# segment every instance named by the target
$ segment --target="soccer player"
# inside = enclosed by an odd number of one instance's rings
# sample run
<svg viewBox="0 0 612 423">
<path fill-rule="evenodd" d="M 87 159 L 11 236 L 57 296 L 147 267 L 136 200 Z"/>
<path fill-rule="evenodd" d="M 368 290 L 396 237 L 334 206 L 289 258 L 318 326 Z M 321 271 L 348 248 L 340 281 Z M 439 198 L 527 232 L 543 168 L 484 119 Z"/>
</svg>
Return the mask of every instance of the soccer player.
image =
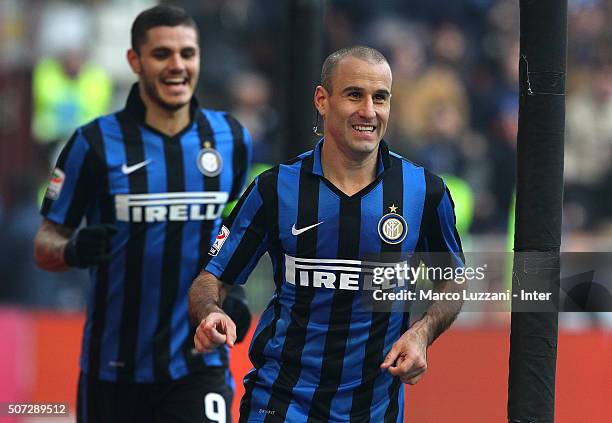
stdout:
<svg viewBox="0 0 612 423">
<path fill-rule="evenodd" d="M 198 31 L 192 18 L 180 8 L 158 5 L 139 14 L 131 28 L 132 45 L 127 54 L 129 65 L 138 78 L 131 90 L 124 109 L 78 128 L 59 157 L 46 193 L 42 210 L 43 220 L 35 240 L 35 260 L 43 269 L 59 271 L 72 266 L 88 268 L 95 283 L 89 301 L 82 345 L 77 413 L 79 422 L 228 422 L 233 389 L 228 369 L 228 351 L 224 346 L 204 355 L 194 350 L 192 338 L 195 328 L 189 321 L 187 296 L 190 283 L 202 267 L 205 253 L 218 232 L 224 206 L 241 192 L 251 155 L 250 134 L 228 113 L 200 108 L 193 94 L 199 72 L 200 52 Z M 229 314 L 242 321 L 238 332 L 247 331 L 250 315 L 238 292 L 225 306 Z M 79 229 L 83 216 L 87 223 Z"/>
<path fill-rule="evenodd" d="M 392 77 L 388 62 L 380 52 L 369 47 L 357 46 L 336 51 L 324 61 L 320 84 L 314 93 L 314 104 L 324 121 L 324 137 L 313 150 L 263 173 L 249 187 L 223 225 L 209 253 L 209 262 L 190 288 L 190 314 L 199 323 L 194 340 L 197 350 L 208 351 L 223 343 L 231 345 L 235 337 L 234 322 L 220 307 L 225 294 L 233 284 L 243 284 L 261 255 L 267 251 L 272 260 L 276 290 L 257 327 L 249 352 L 254 367 L 245 378 L 245 394 L 241 403 L 240 422 L 395 422 L 403 419 L 403 383 L 416 384 L 427 367 L 427 348 L 452 322 L 460 310 L 461 302 L 432 302 L 425 315 L 408 329 L 409 313 L 373 312 L 360 305 L 364 268 L 372 264 L 367 258 L 418 252 L 427 259 L 428 252 L 447 252 L 448 262 L 460 267 L 464 260 L 455 226 L 454 206 L 442 179 L 389 151 L 382 139 L 389 119 Z M 439 281 L 436 291 L 456 292 L 456 283 Z"/>
</svg>

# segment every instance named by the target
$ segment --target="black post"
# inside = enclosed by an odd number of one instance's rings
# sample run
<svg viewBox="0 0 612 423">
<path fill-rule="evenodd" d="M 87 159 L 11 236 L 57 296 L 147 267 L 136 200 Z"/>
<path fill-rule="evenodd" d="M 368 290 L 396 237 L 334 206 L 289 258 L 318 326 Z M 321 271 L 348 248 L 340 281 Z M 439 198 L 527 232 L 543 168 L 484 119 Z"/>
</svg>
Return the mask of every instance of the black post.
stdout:
<svg viewBox="0 0 612 423">
<path fill-rule="evenodd" d="M 553 293 L 553 299 L 558 295 L 559 257 L 561 237 L 563 158 L 565 111 L 565 83 L 567 36 L 567 0 L 520 0 L 520 95 L 517 158 L 517 187 L 516 222 L 514 248 L 513 293 L 520 294 L 520 290 L 536 290 Z M 520 312 L 521 302 L 514 299 L 511 325 L 508 400 L 508 420 L 513 423 L 554 423 L 556 359 L 557 353 L 558 314 L 554 305 L 545 311 Z"/>
<path fill-rule="evenodd" d="M 315 88 L 319 81 L 322 61 L 324 0 L 290 0 L 288 5 L 289 63 L 287 123 L 287 141 L 285 145 L 285 158 L 291 158 L 313 147 L 316 137 L 312 131 L 314 115 L 313 97 Z"/>
</svg>

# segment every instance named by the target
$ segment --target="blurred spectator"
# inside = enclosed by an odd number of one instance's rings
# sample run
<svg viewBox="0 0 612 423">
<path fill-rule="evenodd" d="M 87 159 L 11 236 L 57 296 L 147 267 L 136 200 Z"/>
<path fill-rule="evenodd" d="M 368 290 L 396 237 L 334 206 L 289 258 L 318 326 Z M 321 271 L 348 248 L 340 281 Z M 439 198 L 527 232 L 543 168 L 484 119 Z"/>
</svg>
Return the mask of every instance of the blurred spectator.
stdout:
<svg viewBox="0 0 612 423">
<path fill-rule="evenodd" d="M 331 0 L 326 2 L 325 47 L 328 51 L 359 42 L 382 49 L 393 67 L 393 116 L 387 137 L 397 151 L 439 172 L 449 172 L 470 184 L 475 201 L 473 232 L 505 231 L 510 200 L 514 187 L 518 99 L 519 5 L 515 0 L 429 0 L 381 0 L 375 4 L 367 0 Z M 201 95 L 208 106 L 231 109 L 254 134 L 256 160 L 281 161 L 278 145 L 284 126 L 287 85 L 287 4 L 269 0 L 205 1 L 175 0 L 195 15 L 202 29 L 203 53 Z M 66 141 L 68 134 L 61 130 L 79 125 L 67 121 L 81 113 L 80 121 L 101 113 L 102 104 L 111 101 L 111 82 L 102 70 L 91 66 L 83 52 L 96 45 L 99 53 L 101 35 L 114 31 L 94 17 L 100 6 L 107 5 L 119 15 L 129 15 L 154 0 L 77 2 L 65 0 L 44 1 L 32 14 L 28 8 L 36 2 L 13 0 L 0 5 L 5 31 L 0 31 L 2 66 L 13 66 L 12 72 L 26 72 L 15 64 L 28 62 L 33 56 L 42 57 L 34 69 L 33 86 L 35 103 L 32 130 L 40 142 Z M 612 2 L 600 0 L 568 0 L 568 44 L 565 219 L 566 228 L 594 230 L 612 219 L 610 157 L 612 153 L 612 28 L 607 24 L 612 18 Z M 14 221 L 23 208 L 4 197 L 5 212 Z M 12 107 L 3 111 L 5 127 L 23 116 Z M 12 105 L 19 89 L 13 84 L 4 101 Z M 0 151 L 11 151 L 14 136 L 12 131 Z M 120 88 L 119 66 L 114 66 L 114 88 Z M 76 94 L 83 86 L 96 87 L 82 90 L 93 94 Z M 121 40 L 111 37 L 105 42 L 117 45 Z M 26 162 L 30 146 L 20 152 Z M 15 38 L 23 39 L 24 46 L 14 43 Z M 7 177 L 0 192 L 7 192 Z"/>
<path fill-rule="evenodd" d="M 103 67 L 91 62 L 89 53 L 95 44 L 96 29 L 93 18 L 95 11 L 91 6 L 77 2 L 60 0 L 51 2 L 43 2 L 35 17 L 35 31 L 32 36 L 37 41 L 33 49 L 37 58 L 33 66 L 32 85 L 33 110 L 31 124 L 33 139 L 38 144 L 37 154 L 47 154 L 68 140 L 75 126 L 82 125 L 100 114 L 108 112 L 112 96 L 112 81 Z"/>
<path fill-rule="evenodd" d="M 582 71 L 582 66 L 587 65 L 598 59 L 599 53 L 598 48 L 601 44 L 602 35 L 606 34 L 609 20 L 607 20 L 603 6 L 606 3 L 598 0 L 570 0 L 568 4 L 568 19 L 570 33 L 568 39 L 569 61 L 569 66 L 576 70 Z"/>
<path fill-rule="evenodd" d="M 325 16 L 325 22 L 324 24 L 327 37 L 327 51 L 334 51 L 351 44 L 354 38 L 353 23 L 348 10 L 336 7 L 332 7 Z"/>
<path fill-rule="evenodd" d="M 516 185 L 516 152 L 518 125 L 518 98 L 509 94 L 505 99 L 500 99 L 497 108 L 497 113 L 491 125 L 491 141 L 489 147 L 489 158 L 491 170 L 488 181 L 491 204 L 484 202 L 478 212 L 485 225 L 485 229 L 500 232 L 507 230 L 509 213 L 511 212 L 511 205 Z"/>
<path fill-rule="evenodd" d="M 390 119 L 390 125 L 388 129 L 388 139 L 395 144 L 393 148 L 405 157 L 409 157 L 410 144 L 418 142 L 424 124 L 417 106 L 413 100 L 417 95 L 416 91 L 419 89 L 424 70 L 428 64 L 425 42 L 428 30 L 420 25 L 394 17 L 395 18 L 383 18 L 374 22 L 367 36 L 372 44 L 387 54 L 393 73 L 392 116 L 398 116 L 394 119 Z"/>
<path fill-rule="evenodd" d="M 454 70 L 434 63 L 424 73 L 419 79 L 408 100 L 409 102 L 414 125 L 412 130 L 417 136 L 426 137 L 431 136 L 433 130 L 437 136 L 437 131 L 448 132 L 456 132 L 465 129 L 469 118 L 469 101 L 464 85 L 459 76 Z M 451 119 L 441 123 L 441 128 L 435 120 L 437 116 Z"/>
<path fill-rule="evenodd" d="M 465 157 L 463 153 L 461 144 L 463 135 L 466 128 L 466 121 L 465 116 L 458 107 L 452 103 L 440 100 L 428 105 L 424 119 L 425 123 L 423 135 L 424 140 L 421 145 L 412 155 L 417 162 L 437 172 L 455 175 L 462 175 L 466 166 Z"/>
<path fill-rule="evenodd" d="M 568 97 L 566 119 L 567 126 L 566 135 L 565 174 L 566 180 L 566 223 L 578 227 L 592 228 L 597 224 L 610 219 L 610 197 L 612 190 L 610 183 L 612 179 L 610 161 L 612 157 L 612 60 L 602 59 L 598 62 L 593 64 L 588 82 Z"/>
<path fill-rule="evenodd" d="M 271 90 L 270 84 L 266 77 L 258 73 L 252 72 L 241 72 L 234 76 L 231 83 L 231 97 L 233 105 L 231 112 L 251 133 L 253 144 L 253 161 L 261 163 L 271 163 L 273 159 L 273 146 L 270 142 L 274 137 L 279 125 L 277 112 L 269 105 Z"/>
<path fill-rule="evenodd" d="M 40 143 L 56 143 L 60 141 L 66 141 L 72 132 L 74 127 L 81 125 L 101 114 L 106 113 L 110 104 L 112 92 L 112 82 L 103 69 L 87 61 L 82 51 L 69 49 L 63 51 L 56 57 L 44 58 L 35 65 L 33 76 L 33 99 L 34 107 L 32 123 L 32 129 L 35 140 Z"/>
<path fill-rule="evenodd" d="M 518 127 L 518 119 L 519 47 L 519 39 L 513 36 L 508 36 L 497 40 L 504 53 L 497 56 L 495 65 L 499 70 L 497 80 L 491 90 L 484 104 L 488 111 L 486 126 L 484 130 L 489 141 L 487 149 L 487 160 L 490 167 L 488 174 L 484 179 L 488 188 L 486 193 L 479 197 L 477 211 L 478 219 L 478 226 L 481 231 L 506 232 L 508 223 L 508 215 L 511 211 L 511 203 L 513 194 L 515 190 L 516 162 L 516 150 Z"/>
<path fill-rule="evenodd" d="M 471 68 L 471 61 L 467 53 L 475 49 L 468 49 L 468 41 L 465 34 L 460 27 L 451 22 L 445 22 L 436 27 L 432 35 L 432 51 L 433 59 L 440 66 L 447 67 L 453 70 L 463 77 Z"/>
</svg>

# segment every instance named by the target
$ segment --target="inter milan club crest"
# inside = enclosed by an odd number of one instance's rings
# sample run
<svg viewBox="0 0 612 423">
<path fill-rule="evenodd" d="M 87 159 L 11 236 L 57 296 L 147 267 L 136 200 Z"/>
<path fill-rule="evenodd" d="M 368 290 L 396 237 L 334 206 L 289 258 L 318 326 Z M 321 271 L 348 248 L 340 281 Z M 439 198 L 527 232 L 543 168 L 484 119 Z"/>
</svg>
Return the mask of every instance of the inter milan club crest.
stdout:
<svg viewBox="0 0 612 423">
<path fill-rule="evenodd" d="M 392 244 L 399 244 L 405 239 L 408 230 L 406 221 L 401 215 L 397 214 L 397 207 L 393 205 L 389 207 L 390 213 L 385 214 L 380 220 L 378 224 L 378 232 L 381 239 L 387 243 Z"/>
<path fill-rule="evenodd" d="M 209 143 L 205 143 L 203 149 L 199 153 L 197 159 L 197 164 L 198 168 L 205 176 L 209 177 L 213 177 L 217 176 L 221 172 L 223 164 L 221 156 L 218 151 L 213 148 L 211 148 Z"/>
</svg>

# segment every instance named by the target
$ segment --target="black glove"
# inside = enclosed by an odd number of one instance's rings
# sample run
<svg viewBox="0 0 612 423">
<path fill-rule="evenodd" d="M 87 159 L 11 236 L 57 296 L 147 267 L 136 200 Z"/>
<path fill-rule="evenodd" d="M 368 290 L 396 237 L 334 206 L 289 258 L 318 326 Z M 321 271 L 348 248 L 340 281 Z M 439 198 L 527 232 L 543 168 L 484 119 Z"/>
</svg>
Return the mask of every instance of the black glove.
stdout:
<svg viewBox="0 0 612 423">
<path fill-rule="evenodd" d="M 251 322 L 251 315 L 243 287 L 238 285 L 234 285 L 227 295 L 225 299 L 222 307 L 226 314 L 233 320 L 236 325 L 236 332 L 237 336 L 236 343 L 241 342 L 245 337 L 249 329 Z"/>
<path fill-rule="evenodd" d="M 108 263 L 111 258 L 111 239 L 118 231 L 115 226 L 108 224 L 99 224 L 82 228 L 76 231 L 66 246 L 64 253 L 64 260 L 67 265 L 82 268 Z"/>
</svg>

